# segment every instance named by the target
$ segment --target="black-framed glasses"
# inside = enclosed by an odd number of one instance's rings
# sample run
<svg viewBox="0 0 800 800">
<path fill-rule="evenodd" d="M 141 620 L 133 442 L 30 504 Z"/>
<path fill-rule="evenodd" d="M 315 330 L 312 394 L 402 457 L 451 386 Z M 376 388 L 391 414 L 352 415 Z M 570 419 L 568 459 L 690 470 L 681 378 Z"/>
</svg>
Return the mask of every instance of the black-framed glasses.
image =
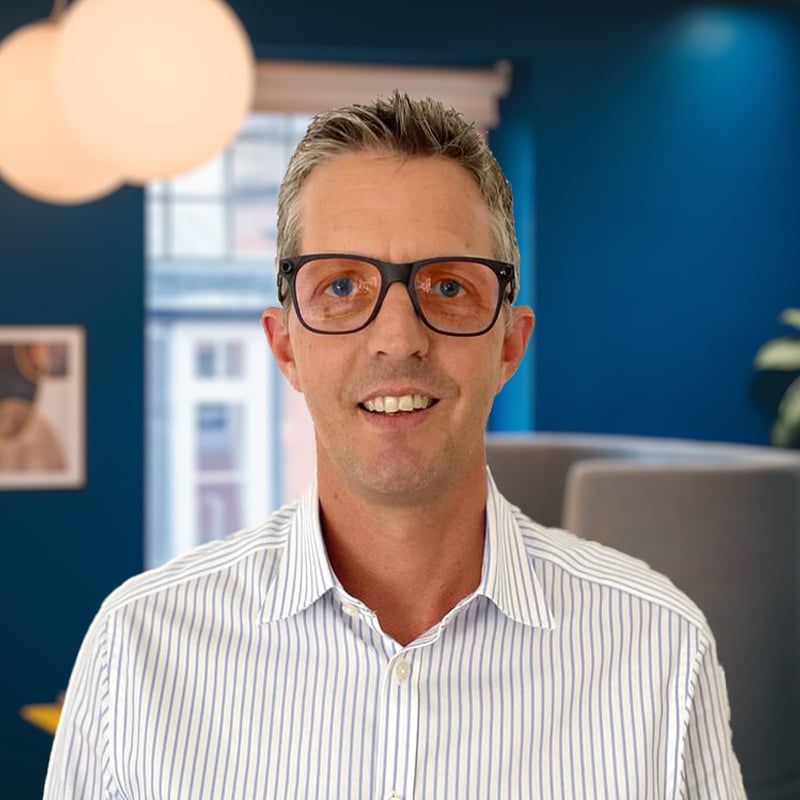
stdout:
<svg viewBox="0 0 800 800">
<path fill-rule="evenodd" d="M 405 285 L 416 313 L 426 326 L 438 333 L 455 336 L 478 336 L 492 329 L 505 298 L 514 299 L 514 265 L 490 259 L 465 256 L 444 256 L 401 264 L 396 264 L 367 257 L 347 254 L 322 253 L 280 259 L 278 274 L 278 293 L 282 303 L 287 285 L 299 321 L 310 331 L 322 334 L 346 334 L 362 330 L 377 316 L 390 285 L 397 282 Z"/>
</svg>

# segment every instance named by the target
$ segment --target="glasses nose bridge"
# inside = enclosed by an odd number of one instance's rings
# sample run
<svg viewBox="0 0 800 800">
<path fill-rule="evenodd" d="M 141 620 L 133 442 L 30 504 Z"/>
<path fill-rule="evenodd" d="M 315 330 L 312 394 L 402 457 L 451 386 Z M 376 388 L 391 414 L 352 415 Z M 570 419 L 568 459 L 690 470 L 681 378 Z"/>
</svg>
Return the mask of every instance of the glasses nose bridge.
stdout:
<svg viewBox="0 0 800 800">
<path fill-rule="evenodd" d="M 384 294 L 393 283 L 403 283 L 409 290 L 411 277 L 415 264 L 413 263 L 406 263 L 400 264 L 388 262 L 378 262 L 378 266 L 381 273 L 383 290 Z"/>
<path fill-rule="evenodd" d="M 420 314 L 416 297 L 412 284 L 412 277 L 416 264 L 413 262 L 400 264 L 391 262 L 377 261 L 375 264 L 379 269 L 381 276 L 381 286 L 379 299 L 376 313 L 380 310 L 389 288 L 396 283 L 400 283 L 405 286 L 416 313 Z"/>
</svg>

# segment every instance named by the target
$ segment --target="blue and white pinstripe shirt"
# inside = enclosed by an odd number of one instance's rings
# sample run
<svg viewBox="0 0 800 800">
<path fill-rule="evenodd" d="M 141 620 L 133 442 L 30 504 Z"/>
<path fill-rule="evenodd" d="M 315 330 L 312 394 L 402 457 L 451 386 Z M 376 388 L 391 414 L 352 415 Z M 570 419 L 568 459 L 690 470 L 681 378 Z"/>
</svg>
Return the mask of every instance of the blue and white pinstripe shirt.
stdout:
<svg viewBox="0 0 800 800">
<path fill-rule="evenodd" d="M 654 800 L 678 798 L 739 800 L 745 797 L 730 739 L 726 693 L 711 634 L 699 610 L 664 578 L 631 558 L 563 532 L 540 527 L 509 505 L 490 482 L 481 586 L 421 637 L 404 648 L 383 633 L 372 611 L 342 589 L 331 570 L 321 536 L 315 491 L 275 513 L 263 526 L 211 544 L 127 582 L 106 600 L 87 634 L 76 663 L 51 758 L 45 793 L 46 800 L 297 798 L 356 800 L 519 800 Z"/>
</svg>

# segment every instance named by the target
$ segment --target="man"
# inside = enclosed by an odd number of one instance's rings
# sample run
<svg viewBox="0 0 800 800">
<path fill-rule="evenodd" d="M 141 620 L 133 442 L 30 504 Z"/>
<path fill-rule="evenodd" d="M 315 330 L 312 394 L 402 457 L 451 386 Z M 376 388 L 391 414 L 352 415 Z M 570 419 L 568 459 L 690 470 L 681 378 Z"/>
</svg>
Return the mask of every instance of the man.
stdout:
<svg viewBox="0 0 800 800">
<path fill-rule="evenodd" d="M 389 101 L 324 114 L 313 122 L 290 163 L 279 201 L 278 281 L 283 305 L 263 313 L 265 332 L 282 372 L 306 398 L 316 428 L 317 483 L 298 503 L 279 510 L 262 526 L 199 550 L 129 582 L 110 596 L 86 636 L 70 686 L 45 790 L 47 798 L 346 798 L 356 800 L 570 798 L 744 798 L 739 769 L 731 748 L 724 683 L 711 635 L 700 612 L 666 580 L 626 556 L 535 524 L 504 500 L 485 471 L 484 430 L 493 398 L 518 366 L 533 327 L 532 310 L 512 305 L 519 279 L 509 188 L 479 133 L 439 104 L 395 94 Z"/>
</svg>

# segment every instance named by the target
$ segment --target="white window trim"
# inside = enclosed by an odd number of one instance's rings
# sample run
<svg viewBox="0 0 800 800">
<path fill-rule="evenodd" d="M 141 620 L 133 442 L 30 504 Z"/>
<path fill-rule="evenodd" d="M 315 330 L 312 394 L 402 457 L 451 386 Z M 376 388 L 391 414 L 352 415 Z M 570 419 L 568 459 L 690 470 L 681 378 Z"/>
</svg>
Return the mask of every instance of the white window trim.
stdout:
<svg viewBox="0 0 800 800">
<path fill-rule="evenodd" d="M 292 61 L 286 60 L 258 60 L 256 67 L 256 81 L 253 108 L 256 112 L 276 111 L 315 114 L 328 109 L 356 103 L 368 103 L 380 96 L 388 96 L 396 87 L 414 97 L 434 97 L 455 108 L 478 127 L 485 130 L 496 128 L 500 122 L 499 101 L 508 94 L 511 80 L 511 66 L 509 61 L 498 61 L 493 68 L 452 68 Z"/>
</svg>

